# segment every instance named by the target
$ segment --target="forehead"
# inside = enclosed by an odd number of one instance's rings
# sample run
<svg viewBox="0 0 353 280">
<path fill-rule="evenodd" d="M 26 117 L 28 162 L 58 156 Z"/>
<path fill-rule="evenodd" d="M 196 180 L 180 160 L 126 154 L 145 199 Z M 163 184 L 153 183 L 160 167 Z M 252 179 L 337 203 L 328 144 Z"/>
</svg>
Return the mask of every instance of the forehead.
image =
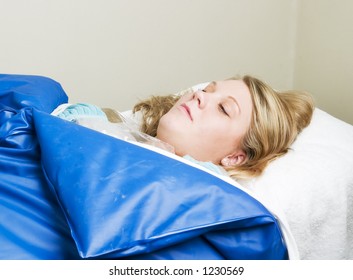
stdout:
<svg viewBox="0 0 353 280">
<path fill-rule="evenodd" d="M 229 94 L 236 94 L 241 93 L 245 94 L 250 93 L 248 88 L 244 81 L 240 80 L 237 80 L 233 80 L 214 81 L 209 84 L 214 87 L 219 91 L 228 91 Z"/>
</svg>

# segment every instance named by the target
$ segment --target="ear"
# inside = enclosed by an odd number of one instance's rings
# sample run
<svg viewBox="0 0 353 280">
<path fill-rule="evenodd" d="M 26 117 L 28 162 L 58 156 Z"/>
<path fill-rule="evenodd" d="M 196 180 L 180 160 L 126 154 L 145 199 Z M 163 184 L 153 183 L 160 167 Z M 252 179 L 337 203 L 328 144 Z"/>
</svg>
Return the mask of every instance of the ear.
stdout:
<svg viewBox="0 0 353 280">
<path fill-rule="evenodd" d="M 242 163 L 246 160 L 246 153 L 241 150 L 238 151 L 225 157 L 221 160 L 221 165 L 225 166 L 226 167 L 233 167 L 238 165 Z"/>
</svg>

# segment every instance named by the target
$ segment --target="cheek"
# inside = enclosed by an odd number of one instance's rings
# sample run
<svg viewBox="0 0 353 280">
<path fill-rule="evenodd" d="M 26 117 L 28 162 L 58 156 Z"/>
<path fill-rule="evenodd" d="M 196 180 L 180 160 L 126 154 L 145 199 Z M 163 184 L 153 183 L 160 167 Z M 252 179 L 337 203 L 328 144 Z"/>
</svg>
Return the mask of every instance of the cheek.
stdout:
<svg viewBox="0 0 353 280">
<path fill-rule="evenodd" d="M 229 153 L 235 150 L 239 146 L 241 139 L 242 133 L 236 129 L 234 129 L 234 124 L 230 125 L 222 124 L 222 122 L 218 122 L 213 125 L 210 124 L 209 126 L 204 128 L 201 139 L 207 144 L 211 147 L 216 147 L 216 149 L 225 153 Z"/>
<path fill-rule="evenodd" d="M 178 119 L 172 111 L 170 111 L 161 118 L 158 125 L 157 130 L 157 138 L 166 142 L 170 143 L 172 139 L 176 137 L 177 134 L 178 136 L 181 132 L 182 125 L 180 124 Z"/>
<path fill-rule="evenodd" d="M 206 121 L 199 127 L 200 131 L 200 132 L 203 136 L 208 138 L 209 140 L 213 139 L 214 141 L 218 140 L 216 141 L 224 140 L 229 134 L 231 130 L 231 127 L 225 124 L 224 123 L 223 121 L 216 118 L 214 118 Z"/>
</svg>

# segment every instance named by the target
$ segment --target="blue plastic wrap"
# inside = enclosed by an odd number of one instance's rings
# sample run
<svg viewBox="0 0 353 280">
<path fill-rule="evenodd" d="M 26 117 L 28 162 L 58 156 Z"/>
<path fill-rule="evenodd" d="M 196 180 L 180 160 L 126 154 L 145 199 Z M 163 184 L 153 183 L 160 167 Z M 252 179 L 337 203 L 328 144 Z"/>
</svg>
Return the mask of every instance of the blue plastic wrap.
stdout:
<svg viewBox="0 0 353 280">
<path fill-rule="evenodd" d="M 74 259 L 79 258 L 75 244 L 71 237 L 69 228 L 64 215 L 55 197 L 49 188 L 42 171 L 41 160 L 41 152 L 33 126 L 32 108 L 37 108 L 44 111 L 49 112 L 61 103 L 67 101 L 67 96 L 57 83 L 47 78 L 34 76 L 0 75 L 0 249 L 0 259 Z"/>
<path fill-rule="evenodd" d="M 287 250 L 277 221 L 263 205 L 243 191 L 217 177 L 177 159 L 140 146 L 111 137 L 47 114 L 58 105 L 67 101 L 67 97 L 58 84 L 47 78 L 31 76 L 11 76 L 0 76 L 0 121 L 0 249 L 0 259 L 64 259 L 87 258 L 158 259 L 288 259 Z M 11 95 L 18 84 L 27 89 L 20 95 Z M 14 78 L 14 88 L 8 81 Z M 5 77 L 5 88 L 2 81 Z"/>
</svg>

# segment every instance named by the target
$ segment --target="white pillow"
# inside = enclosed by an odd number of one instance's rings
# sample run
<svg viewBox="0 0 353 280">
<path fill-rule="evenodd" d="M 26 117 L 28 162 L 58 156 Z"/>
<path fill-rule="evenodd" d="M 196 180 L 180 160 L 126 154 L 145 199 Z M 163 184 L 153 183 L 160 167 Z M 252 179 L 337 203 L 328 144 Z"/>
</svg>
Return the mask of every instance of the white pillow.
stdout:
<svg viewBox="0 0 353 280">
<path fill-rule="evenodd" d="M 353 259 L 353 126 L 339 120 L 319 109 L 315 109 L 311 124 L 300 134 L 289 152 L 284 156 L 276 160 L 269 165 L 262 176 L 256 179 L 242 182 L 243 186 L 250 188 L 262 200 L 266 200 L 270 203 L 278 203 L 285 213 L 288 222 L 297 244 L 302 259 Z"/>
</svg>

